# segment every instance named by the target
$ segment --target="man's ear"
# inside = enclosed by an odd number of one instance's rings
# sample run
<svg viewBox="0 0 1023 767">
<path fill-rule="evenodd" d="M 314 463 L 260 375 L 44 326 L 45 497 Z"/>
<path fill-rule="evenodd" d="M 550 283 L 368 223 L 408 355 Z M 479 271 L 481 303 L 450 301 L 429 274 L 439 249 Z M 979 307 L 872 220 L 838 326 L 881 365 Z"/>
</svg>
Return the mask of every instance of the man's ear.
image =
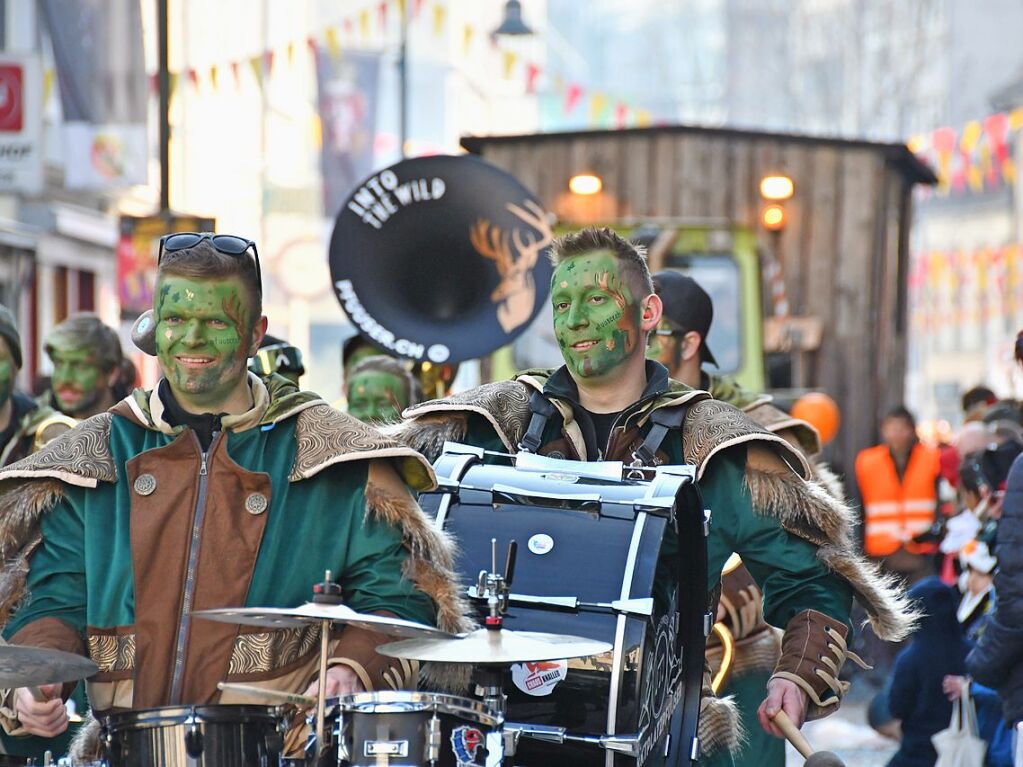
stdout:
<svg viewBox="0 0 1023 767">
<path fill-rule="evenodd" d="M 248 353 L 249 358 L 257 354 L 261 344 L 267 332 L 268 326 L 268 318 L 262 315 L 253 327 L 251 343 Z"/>
<path fill-rule="evenodd" d="M 700 334 L 694 331 L 688 331 L 679 341 L 680 356 L 682 360 L 688 360 L 698 356 L 702 340 Z"/>
<path fill-rule="evenodd" d="M 641 330 L 648 333 L 657 327 L 661 319 L 663 311 L 663 305 L 660 297 L 656 294 L 650 294 L 643 301 L 641 320 Z"/>
</svg>

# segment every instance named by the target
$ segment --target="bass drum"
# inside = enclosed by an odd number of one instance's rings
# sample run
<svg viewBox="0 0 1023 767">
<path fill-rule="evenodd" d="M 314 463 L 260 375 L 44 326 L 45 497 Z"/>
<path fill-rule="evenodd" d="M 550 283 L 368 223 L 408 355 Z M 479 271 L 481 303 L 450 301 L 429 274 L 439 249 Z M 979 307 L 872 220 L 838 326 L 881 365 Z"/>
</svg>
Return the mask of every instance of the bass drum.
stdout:
<svg viewBox="0 0 1023 767">
<path fill-rule="evenodd" d="M 583 463 L 519 454 L 514 467 L 482 463 L 481 455 L 445 453 L 436 463 L 440 491 L 421 497 L 422 506 L 435 516 L 436 525 L 454 536 L 458 544 L 457 572 L 466 583 L 475 583 L 480 570 L 491 570 L 491 538 L 496 538 L 499 552 L 514 538 L 518 543 L 518 556 L 505 628 L 583 636 L 613 644 L 613 651 L 599 656 L 550 662 L 515 664 L 505 682 L 508 693 L 506 728 L 520 729 L 515 765 L 631 765 L 664 763 L 664 750 L 677 751 L 681 741 L 679 708 L 683 697 L 682 637 L 678 612 L 679 539 L 673 522 L 681 490 L 692 482 L 692 467 L 668 467 L 647 473 L 647 480 L 623 480 L 621 463 Z M 698 534 L 687 539 L 686 545 L 701 546 L 705 562 L 705 540 Z M 693 657 L 703 658 L 702 646 Z"/>
</svg>

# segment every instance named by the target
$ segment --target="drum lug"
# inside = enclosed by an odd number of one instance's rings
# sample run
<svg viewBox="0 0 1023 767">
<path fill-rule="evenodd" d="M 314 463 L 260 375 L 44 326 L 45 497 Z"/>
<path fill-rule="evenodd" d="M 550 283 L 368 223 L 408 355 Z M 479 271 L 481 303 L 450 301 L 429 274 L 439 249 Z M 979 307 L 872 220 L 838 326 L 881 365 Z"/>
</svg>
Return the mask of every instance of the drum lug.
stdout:
<svg viewBox="0 0 1023 767">
<path fill-rule="evenodd" d="M 184 739 L 185 748 L 188 755 L 193 759 L 197 759 L 202 755 L 204 746 L 203 743 L 203 737 L 201 731 L 193 724 L 185 734 Z"/>
<path fill-rule="evenodd" d="M 442 744 L 442 736 L 441 723 L 435 712 L 428 722 L 426 761 L 432 763 L 438 761 L 440 757 Z"/>
</svg>

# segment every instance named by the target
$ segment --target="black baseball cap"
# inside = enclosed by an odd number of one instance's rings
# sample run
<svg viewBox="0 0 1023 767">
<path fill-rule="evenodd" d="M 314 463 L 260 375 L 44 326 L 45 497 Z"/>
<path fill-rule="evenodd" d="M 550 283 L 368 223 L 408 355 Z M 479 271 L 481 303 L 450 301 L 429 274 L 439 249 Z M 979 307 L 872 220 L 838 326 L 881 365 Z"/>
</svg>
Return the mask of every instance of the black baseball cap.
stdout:
<svg viewBox="0 0 1023 767">
<path fill-rule="evenodd" d="M 717 366 L 718 364 L 707 344 L 707 338 L 713 319 L 713 304 L 709 295 L 694 279 L 675 270 L 664 270 L 652 275 L 655 292 L 661 299 L 663 306 L 663 317 L 673 328 L 676 332 L 683 333 L 692 331 L 701 335 L 700 356 L 701 361 Z"/>
</svg>

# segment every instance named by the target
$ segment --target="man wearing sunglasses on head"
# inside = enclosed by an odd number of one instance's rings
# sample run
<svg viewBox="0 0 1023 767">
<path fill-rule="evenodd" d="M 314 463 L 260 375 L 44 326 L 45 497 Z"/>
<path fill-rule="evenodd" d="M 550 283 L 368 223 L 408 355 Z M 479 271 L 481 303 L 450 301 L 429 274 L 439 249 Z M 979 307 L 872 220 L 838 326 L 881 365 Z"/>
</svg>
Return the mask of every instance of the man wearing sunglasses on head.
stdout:
<svg viewBox="0 0 1023 767">
<path fill-rule="evenodd" d="M 278 375 L 259 377 L 246 370 L 266 331 L 255 243 L 235 236 L 190 233 L 165 236 L 161 244 L 154 307 L 135 324 L 135 343 L 158 358 L 162 378 L 153 391 L 136 390 L 107 412 L 91 418 L 32 457 L 0 474 L 0 549 L 15 584 L 0 604 L 9 642 L 88 654 L 101 670 L 88 684 L 94 712 L 188 704 L 245 702 L 217 687 L 219 681 L 240 681 L 279 690 L 314 693 L 319 641 L 307 631 L 296 638 L 293 630 L 253 630 L 192 618 L 193 610 L 239 606 L 294 606 L 309 600 L 312 588 L 330 569 L 342 588 L 345 603 L 358 612 L 391 614 L 451 630 L 461 629 L 461 614 L 450 576 L 450 546 L 428 525 L 409 490 L 430 487 L 433 475 L 421 456 L 343 414 Z M 375 654 L 382 635 L 350 626 L 333 639 L 325 687 L 328 695 L 411 686 L 417 669 Z M 25 689 L 12 691 L 2 703 L 0 721 L 7 731 L 52 736 L 68 726 L 59 684 L 42 688 L 50 700 L 39 702 Z M 8 614 L 25 594 L 31 595 L 7 623 Z"/>
</svg>

